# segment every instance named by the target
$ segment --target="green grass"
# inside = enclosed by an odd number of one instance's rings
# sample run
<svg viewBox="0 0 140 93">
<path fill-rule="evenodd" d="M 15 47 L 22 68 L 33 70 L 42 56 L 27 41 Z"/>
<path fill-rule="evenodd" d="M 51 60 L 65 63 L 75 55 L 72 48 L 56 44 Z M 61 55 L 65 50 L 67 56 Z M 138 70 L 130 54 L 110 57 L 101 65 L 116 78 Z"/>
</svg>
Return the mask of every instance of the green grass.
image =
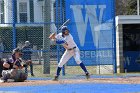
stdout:
<svg viewBox="0 0 140 93">
<path fill-rule="evenodd" d="M 50 69 L 50 74 L 43 74 L 43 65 L 36 64 L 33 66 L 34 70 L 35 77 L 53 77 L 54 76 L 56 72 L 57 66 L 56 62 L 51 62 Z M 84 75 L 84 73 L 80 67 L 81 66 L 65 66 L 65 70 L 66 76 L 82 75 Z M 95 74 L 96 72 L 96 67 L 94 66 L 87 66 L 87 68 L 90 73 L 91 74 Z M 28 70 L 31 70 L 29 68 L 28 66 Z M 29 76 L 30 78 L 30 73 Z"/>
<path fill-rule="evenodd" d="M 43 65 L 36 64 L 32 67 L 34 67 L 34 71 L 35 77 L 43 77 L 41 78 L 49 77 L 53 77 L 55 75 L 57 67 L 57 63 L 55 62 L 51 62 L 50 67 L 50 74 L 43 74 Z M 65 70 L 66 76 L 64 77 L 70 77 L 78 75 L 84 75 L 84 73 L 80 67 L 81 66 L 65 66 Z M 87 66 L 87 68 L 90 74 L 93 75 L 97 75 L 96 70 L 96 66 Z M 137 73 L 125 73 L 113 74 L 119 76 L 123 76 L 127 74 L 140 74 L 139 72 L 135 72 Z M 103 74 L 106 75 L 114 75 L 112 74 Z M 29 76 L 30 78 L 30 73 Z"/>
</svg>

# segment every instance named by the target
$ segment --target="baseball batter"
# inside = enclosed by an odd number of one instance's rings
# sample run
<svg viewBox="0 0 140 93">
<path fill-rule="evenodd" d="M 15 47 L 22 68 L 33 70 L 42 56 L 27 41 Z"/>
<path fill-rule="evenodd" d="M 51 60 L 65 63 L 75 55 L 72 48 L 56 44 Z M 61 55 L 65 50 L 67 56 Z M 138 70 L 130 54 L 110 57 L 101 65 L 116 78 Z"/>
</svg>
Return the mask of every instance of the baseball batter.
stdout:
<svg viewBox="0 0 140 93">
<path fill-rule="evenodd" d="M 75 57 L 74 58 L 77 63 L 78 64 L 79 64 L 82 69 L 85 73 L 87 80 L 90 76 L 85 66 L 82 62 L 80 58 L 80 53 L 79 49 L 74 41 L 72 36 L 69 32 L 69 28 L 68 30 L 67 26 L 63 26 L 61 30 L 62 30 L 62 33 L 57 34 L 55 33 L 51 34 L 49 38 L 54 41 L 57 43 L 55 44 L 62 44 L 63 46 L 66 50 L 62 56 L 58 65 L 57 71 L 56 75 L 53 80 L 58 80 L 60 73 L 61 69 L 66 62 L 68 62 L 68 61 L 71 57 Z"/>
</svg>

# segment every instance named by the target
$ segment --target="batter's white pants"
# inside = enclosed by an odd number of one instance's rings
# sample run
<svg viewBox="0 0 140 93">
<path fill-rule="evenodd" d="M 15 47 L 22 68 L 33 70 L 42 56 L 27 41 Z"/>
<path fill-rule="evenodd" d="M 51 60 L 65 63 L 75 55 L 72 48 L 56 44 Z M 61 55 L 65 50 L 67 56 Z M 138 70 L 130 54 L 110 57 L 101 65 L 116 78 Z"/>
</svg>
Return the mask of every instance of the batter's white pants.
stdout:
<svg viewBox="0 0 140 93">
<path fill-rule="evenodd" d="M 64 64 L 68 62 L 68 61 L 71 57 L 75 57 L 74 58 L 77 64 L 80 64 L 82 62 L 80 58 L 80 52 L 78 48 L 76 48 L 72 50 L 66 50 L 62 56 L 58 65 L 58 67 L 63 67 Z"/>
</svg>

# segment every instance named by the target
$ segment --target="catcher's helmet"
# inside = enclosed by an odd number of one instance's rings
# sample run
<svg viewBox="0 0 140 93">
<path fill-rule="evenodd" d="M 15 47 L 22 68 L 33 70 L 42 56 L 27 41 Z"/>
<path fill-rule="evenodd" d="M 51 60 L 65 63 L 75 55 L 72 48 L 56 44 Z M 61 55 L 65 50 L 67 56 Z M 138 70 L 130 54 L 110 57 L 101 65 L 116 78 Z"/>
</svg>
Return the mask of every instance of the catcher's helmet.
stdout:
<svg viewBox="0 0 140 93">
<path fill-rule="evenodd" d="M 63 26 L 61 29 L 62 33 L 66 31 L 67 29 L 69 31 L 67 27 L 68 26 Z"/>
<path fill-rule="evenodd" d="M 12 53 L 14 54 L 18 52 L 22 54 L 21 51 L 22 53 L 21 49 L 17 48 L 13 49 Z"/>
</svg>

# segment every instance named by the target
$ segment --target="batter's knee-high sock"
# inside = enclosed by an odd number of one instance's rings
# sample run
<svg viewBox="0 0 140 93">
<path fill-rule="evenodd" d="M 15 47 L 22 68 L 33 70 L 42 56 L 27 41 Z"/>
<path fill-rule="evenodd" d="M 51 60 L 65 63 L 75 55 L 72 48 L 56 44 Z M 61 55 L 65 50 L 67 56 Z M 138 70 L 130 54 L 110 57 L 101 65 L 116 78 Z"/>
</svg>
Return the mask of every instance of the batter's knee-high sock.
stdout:
<svg viewBox="0 0 140 93">
<path fill-rule="evenodd" d="M 59 67 L 58 66 L 56 75 L 59 76 L 60 75 L 61 67 Z"/>
<path fill-rule="evenodd" d="M 25 67 L 25 73 L 28 74 L 28 67 Z"/>
<path fill-rule="evenodd" d="M 82 68 L 85 73 L 89 73 L 88 72 L 84 64 L 82 63 L 80 63 L 80 67 Z"/>
<path fill-rule="evenodd" d="M 30 64 L 30 69 L 31 75 L 34 75 L 33 70 L 33 64 Z"/>
</svg>

